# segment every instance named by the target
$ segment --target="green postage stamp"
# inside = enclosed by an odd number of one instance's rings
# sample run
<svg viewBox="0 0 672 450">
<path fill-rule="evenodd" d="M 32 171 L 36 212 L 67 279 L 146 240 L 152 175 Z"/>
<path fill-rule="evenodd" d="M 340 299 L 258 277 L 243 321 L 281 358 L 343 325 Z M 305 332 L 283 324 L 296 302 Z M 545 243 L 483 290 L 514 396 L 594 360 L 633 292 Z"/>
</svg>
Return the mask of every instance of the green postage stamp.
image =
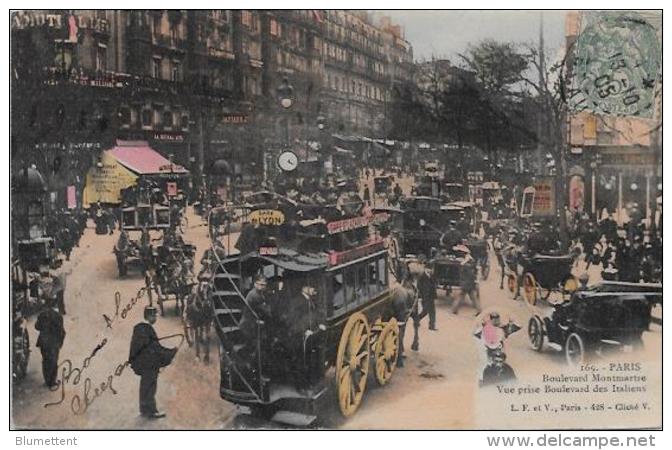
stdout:
<svg viewBox="0 0 672 450">
<path fill-rule="evenodd" d="M 636 13 L 630 12 L 597 12 L 584 16 L 586 21 L 577 40 L 569 101 L 570 108 L 576 112 L 587 110 L 600 114 L 649 118 L 653 117 L 655 91 L 661 67 L 661 57 L 656 30 L 652 24 Z"/>
</svg>

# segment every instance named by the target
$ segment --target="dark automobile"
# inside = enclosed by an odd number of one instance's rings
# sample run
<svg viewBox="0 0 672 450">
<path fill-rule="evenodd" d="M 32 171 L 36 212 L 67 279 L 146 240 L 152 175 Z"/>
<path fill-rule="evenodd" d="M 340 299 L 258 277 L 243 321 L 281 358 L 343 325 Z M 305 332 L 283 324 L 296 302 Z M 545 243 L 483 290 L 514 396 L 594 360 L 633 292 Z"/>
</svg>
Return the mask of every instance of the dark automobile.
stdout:
<svg viewBox="0 0 672 450">
<path fill-rule="evenodd" d="M 532 347 L 537 351 L 542 351 L 545 336 L 549 342 L 562 346 L 568 364 L 572 365 L 581 364 L 588 357 L 594 354 L 604 346 L 628 345 L 639 349 L 642 345 L 642 333 L 648 330 L 652 319 L 651 312 L 654 304 L 662 302 L 662 284 L 644 284 L 609 282 L 602 282 L 586 290 L 575 292 L 568 301 L 553 305 L 552 315 L 542 318 L 535 314 L 530 320 L 528 326 L 528 334 Z"/>
</svg>

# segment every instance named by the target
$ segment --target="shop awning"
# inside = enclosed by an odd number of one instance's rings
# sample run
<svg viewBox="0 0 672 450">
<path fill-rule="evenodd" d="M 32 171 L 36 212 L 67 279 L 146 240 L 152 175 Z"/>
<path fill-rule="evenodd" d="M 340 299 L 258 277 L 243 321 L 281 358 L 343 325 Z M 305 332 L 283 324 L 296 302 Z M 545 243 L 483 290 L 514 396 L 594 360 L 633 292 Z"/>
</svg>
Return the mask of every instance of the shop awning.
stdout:
<svg viewBox="0 0 672 450">
<path fill-rule="evenodd" d="M 117 141 L 117 145 L 107 152 L 112 156 L 122 165 L 137 174 L 141 175 L 167 173 L 189 173 L 182 165 L 173 164 L 167 159 L 149 146 L 147 142 L 143 141 Z"/>
</svg>

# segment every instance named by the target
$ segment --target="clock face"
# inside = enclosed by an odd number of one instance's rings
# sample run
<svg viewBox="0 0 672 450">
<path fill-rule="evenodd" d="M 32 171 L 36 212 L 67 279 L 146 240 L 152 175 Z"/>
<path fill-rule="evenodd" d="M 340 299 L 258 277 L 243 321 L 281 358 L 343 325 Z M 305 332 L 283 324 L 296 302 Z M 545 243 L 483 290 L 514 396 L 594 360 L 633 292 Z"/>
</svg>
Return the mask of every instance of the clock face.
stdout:
<svg viewBox="0 0 672 450">
<path fill-rule="evenodd" d="M 278 159 L 278 164 L 281 169 L 288 172 L 296 169 L 298 165 L 298 158 L 296 154 L 290 151 L 286 151 L 281 153 Z"/>
</svg>

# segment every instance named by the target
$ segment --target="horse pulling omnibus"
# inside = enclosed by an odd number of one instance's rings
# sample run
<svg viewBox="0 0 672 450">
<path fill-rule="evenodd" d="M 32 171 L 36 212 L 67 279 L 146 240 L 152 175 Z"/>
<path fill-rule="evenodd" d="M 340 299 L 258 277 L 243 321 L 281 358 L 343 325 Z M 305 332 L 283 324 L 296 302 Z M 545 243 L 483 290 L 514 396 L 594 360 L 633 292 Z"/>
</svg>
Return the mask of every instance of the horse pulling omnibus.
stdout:
<svg viewBox="0 0 672 450">
<path fill-rule="evenodd" d="M 325 403 L 336 401 L 343 416 L 353 416 L 362 402 L 370 373 L 380 386 L 387 384 L 394 373 L 398 355 L 399 329 L 388 283 L 388 259 L 383 240 L 371 232 L 372 225 L 383 218 L 363 212 L 362 205 L 332 206 L 302 205 L 273 193 L 266 192 L 245 203 L 243 227 L 237 246 L 239 253 L 221 257 L 213 250 L 216 261 L 211 276 L 215 325 L 220 342 L 220 394 L 223 399 L 246 407 L 270 420 L 300 426 L 308 426 L 314 423 Z M 266 298 L 271 306 L 262 311 L 246 301 L 246 295 L 260 275 L 268 282 Z M 303 305 L 306 286 L 317 293 L 313 298 L 315 310 L 307 309 L 314 324 L 305 331 L 295 329 L 298 323 L 308 323 Z M 251 318 L 255 321 L 253 328 L 241 326 Z"/>
</svg>

